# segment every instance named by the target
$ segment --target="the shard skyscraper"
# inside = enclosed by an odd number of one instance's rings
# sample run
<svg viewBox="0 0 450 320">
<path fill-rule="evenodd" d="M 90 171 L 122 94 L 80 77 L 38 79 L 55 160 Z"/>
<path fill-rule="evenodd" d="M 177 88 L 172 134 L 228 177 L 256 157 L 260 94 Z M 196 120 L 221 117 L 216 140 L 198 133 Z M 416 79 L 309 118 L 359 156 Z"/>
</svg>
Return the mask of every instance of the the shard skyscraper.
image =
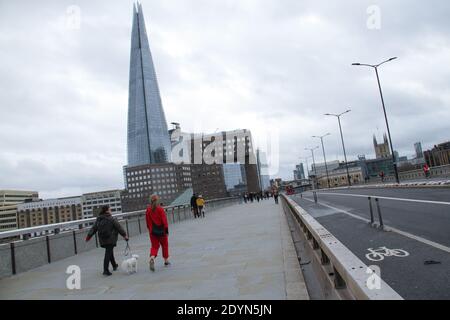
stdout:
<svg viewBox="0 0 450 320">
<path fill-rule="evenodd" d="M 169 162 L 171 153 L 171 145 L 165 116 L 162 104 L 155 71 L 146 31 L 143 13 L 141 4 L 137 3 L 133 8 L 133 20 L 131 44 L 129 84 L 128 119 L 127 145 L 128 157 L 128 166 Z"/>
</svg>

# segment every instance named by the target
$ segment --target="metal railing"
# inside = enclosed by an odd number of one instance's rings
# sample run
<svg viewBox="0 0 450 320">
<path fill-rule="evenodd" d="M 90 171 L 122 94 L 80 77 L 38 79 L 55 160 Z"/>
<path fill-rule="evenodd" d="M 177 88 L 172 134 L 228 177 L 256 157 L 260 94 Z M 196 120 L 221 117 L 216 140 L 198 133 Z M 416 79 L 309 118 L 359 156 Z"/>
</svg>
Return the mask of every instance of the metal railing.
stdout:
<svg viewBox="0 0 450 320">
<path fill-rule="evenodd" d="M 89 218 L 58 223 L 37 226 L 17 229 L 0 232 L 0 239 L 7 238 L 41 232 L 52 231 L 56 234 L 63 230 L 82 229 L 88 224 L 96 221 L 96 217 Z M 180 214 L 180 210 L 182 210 L 185 217 L 187 211 L 190 212 L 190 204 L 183 204 L 185 205 L 169 206 L 164 207 L 168 218 L 171 222 L 181 221 Z M 120 219 L 127 218 L 127 219 L 138 216 L 142 216 L 145 214 L 145 210 L 141 210 L 137 211 L 115 214 L 113 214 L 114 217 Z M 222 198 L 205 201 L 206 205 L 213 207 L 219 203 L 223 203 L 223 202 L 236 200 L 239 198 L 233 197 L 228 198 Z M 175 214 L 177 214 L 177 219 L 175 219 Z M 169 219 L 172 216 L 172 220 Z"/>
<path fill-rule="evenodd" d="M 300 227 L 304 239 L 306 243 L 304 247 L 309 247 L 315 260 L 314 265 L 318 267 L 323 279 L 328 283 L 324 286 L 333 287 L 335 296 L 341 299 L 375 300 L 402 300 L 402 297 L 380 278 L 380 288 L 374 289 L 370 289 L 367 284 L 368 278 L 372 275 L 367 273 L 368 267 L 315 219 L 296 203 L 285 195 L 281 195 L 282 203 L 284 211 L 292 215 Z"/>
<path fill-rule="evenodd" d="M 426 179 L 424 171 L 421 169 L 417 169 L 415 170 L 399 172 L 400 183 L 403 180 Z M 441 177 L 443 178 L 450 177 L 450 165 L 444 165 L 442 166 L 438 166 L 430 167 L 430 178 L 437 177 Z M 391 176 L 389 176 L 384 179 L 386 181 L 392 181 L 396 180 Z"/>
</svg>

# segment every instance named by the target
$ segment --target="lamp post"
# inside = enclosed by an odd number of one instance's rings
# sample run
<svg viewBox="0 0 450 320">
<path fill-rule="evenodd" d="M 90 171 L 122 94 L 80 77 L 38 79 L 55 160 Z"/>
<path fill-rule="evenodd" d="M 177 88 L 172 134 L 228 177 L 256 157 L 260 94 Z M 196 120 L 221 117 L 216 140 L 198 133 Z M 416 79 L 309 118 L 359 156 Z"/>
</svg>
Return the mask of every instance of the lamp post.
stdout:
<svg viewBox="0 0 450 320">
<path fill-rule="evenodd" d="M 346 168 L 348 185 L 351 186 L 351 181 L 349 173 L 348 165 L 345 148 L 342 130 L 341 126 L 340 117 L 344 114 L 349 112 L 352 110 L 348 109 L 350 110 L 346 110 L 346 111 L 339 114 L 332 114 L 328 113 L 324 115 L 330 116 L 334 116 L 337 117 L 339 126 L 342 144 L 344 155 L 345 162 Z"/>
<path fill-rule="evenodd" d="M 326 134 L 322 136 L 311 136 L 314 138 L 319 138 L 321 141 L 323 153 L 324 160 L 325 166 L 326 171 L 327 181 L 328 188 L 330 188 L 330 184 L 328 170 L 326 161 L 325 148 L 324 150 L 323 138 L 331 134 L 329 133 Z"/>
<path fill-rule="evenodd" d="M 351 65 L 356 66 L 364 66 L 374 68 L 375 70 L 376 75 L 380 94 L 386 125 L 388 133 L 389 141 L 391 149 L 393 163 L 396 182 L 399 183 L 399 178 L 397 166 L 395 159 L 394 151 L 390 132 L 387 116 L 381 86 L 378 71 L 378 67 L 385 63 L 389 62 L 393 60 L 397 59 L 397 57 L 393 57 L 376 65 L 365 64 L 359 63 L 354 63 Z"/>
<path fill-rule="evenodd" d="M 307 150 L 311 151 L 313 161 L 314 171 L 316 179 L 317 179 L 317 174 L 315 161 L 314 154 L 314 150 L 319 148 L 319 146 L 314 147 L 316 148 L 305 148 L 305 150 Z M 308 179 L 309 177 L 309 172 L 308 174 Z M 313 185 L 314 186 L 315 186 L 314 182 Z"/>
</svg>

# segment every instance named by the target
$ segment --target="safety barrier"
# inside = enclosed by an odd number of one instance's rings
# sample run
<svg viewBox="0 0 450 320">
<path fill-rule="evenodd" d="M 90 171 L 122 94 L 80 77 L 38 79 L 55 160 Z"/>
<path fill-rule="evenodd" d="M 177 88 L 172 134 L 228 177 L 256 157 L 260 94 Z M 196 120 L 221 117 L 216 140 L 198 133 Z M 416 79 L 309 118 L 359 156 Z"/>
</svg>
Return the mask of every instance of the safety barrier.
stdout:
<svg viewBox="0 0 450 320">
<path fill-rule="evenodd" d="M 86 243 L 85 238 L 89 230 L 89 224 L 95 223 L 96 218 L 89 218 L 80 220 L 33 227 L 0 232 L 0 239 L 20 236 L 24 240 L 13 241 L 4 244 L 0 244 L 0 278 L 9 276 L 39 267 L 39 266 L 72 256 L 95 248 L 99 246 L 97 235 L 90 241 Z M 130 238 L 147 232 L 145 217 L 145 210 L 125 213 L 114 214 Z M 184 205 L 165 207 L 169 223 L 176 223 L 194 217 L 189 204 Z M 206 207 L 208 212 L 241 202 L 241 198 L 231 197 L 206 201 Z M 35 234 L 35 238 L 30 236 Z"/>
<path fill-rule="evenodd" d="M 296 203 L 285 195 L 281 195 L 283 208 L 286 214 L 291 214 L 300 227 L 303 238 L 309 247 L 315 261 L 314 266 L 321 269 L 316 271 L 322 275 L 321 278 L 328 282 L 325 286 L 334 288 L 334 296 L 340 299 L 373 300 L 402 300 L 402 297 L 387 284 L 336 238 L 315 219 Z M 378 279 L 379 287 L 369 287 L 370 281 Z"/>
</svg>

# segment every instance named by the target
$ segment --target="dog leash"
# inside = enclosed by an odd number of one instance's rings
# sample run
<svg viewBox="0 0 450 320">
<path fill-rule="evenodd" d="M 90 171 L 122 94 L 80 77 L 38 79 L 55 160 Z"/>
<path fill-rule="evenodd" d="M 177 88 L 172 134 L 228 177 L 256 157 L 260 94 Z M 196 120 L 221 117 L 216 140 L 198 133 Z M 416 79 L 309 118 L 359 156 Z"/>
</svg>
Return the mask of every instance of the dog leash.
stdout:
<svg viewBox="0 0 450 320">
<path fill-rule="evenodd" d="M 127 256 L 131 254 L 131 251 L 128 240 L 123 254 L 125 256 Z"/>
</svg>

